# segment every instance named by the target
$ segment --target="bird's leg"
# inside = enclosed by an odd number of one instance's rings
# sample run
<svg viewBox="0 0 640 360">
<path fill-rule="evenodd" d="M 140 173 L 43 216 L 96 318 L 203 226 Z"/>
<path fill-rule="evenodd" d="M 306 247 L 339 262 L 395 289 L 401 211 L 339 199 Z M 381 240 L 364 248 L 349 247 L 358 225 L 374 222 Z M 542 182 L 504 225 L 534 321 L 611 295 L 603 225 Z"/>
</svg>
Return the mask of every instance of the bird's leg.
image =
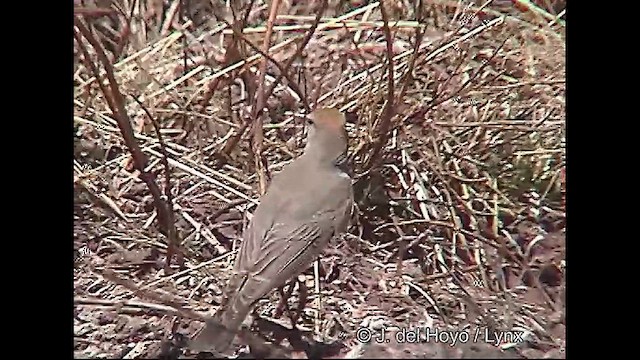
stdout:
<svg viewBox="0 0 640 360">
<path fill-rule="evenodd" d="M 283 287 L 279 287 L 277 290 L 278 294 L 280 295 L 280 299 L 273 316 L 275 318 L 279 318 L 281 317 L 285 307 L 287 307 L 287 304 L 285 300 L 285 294 L 283 290 Z"/>
<path fill-rule="evenodd" d="M 282 314 L 285 309 L 291 319 L 291 311 L 288 306 L 287 299 L 291 296 L 295 283 L 295 279 L 292 279 L 289 283 L 286 294 L 283 289 L 285 287 L 279 287 L 277 290 L 281 298 L 279 303 L 274 314 L 274 318 L 279 318 Z"/>
<path fill-rule="evenodd" d="M 294 318 L 292 315 L 291 319 L 294 329 L 297 322 L 297 321 L 304 309 L 306 302 L 308 296 L 307 289 L 304 283 L 300 282 L 299 283 L 299 300 L 296 313 Z"/>
<path fill-rule="evenodd" d="M 305 306 L 308 294 L 305 285 L 296 278 L 291 280 L 285 296 L 283 289 L 279 288 L 278 290 L 281 296 L 281 301 L 276 310 L 274 317 L 277 318 L 282 315 L 283 307 L 286 310 L 291 322 L 292 328 L 296 330 L 296 323 L 303 311 Z M 299 299 L 295 313 L 289 307 L 287 301 L 286 301 L 291 294 L 294 287 L 296 280 L 299 285 Z"/>
</svg>

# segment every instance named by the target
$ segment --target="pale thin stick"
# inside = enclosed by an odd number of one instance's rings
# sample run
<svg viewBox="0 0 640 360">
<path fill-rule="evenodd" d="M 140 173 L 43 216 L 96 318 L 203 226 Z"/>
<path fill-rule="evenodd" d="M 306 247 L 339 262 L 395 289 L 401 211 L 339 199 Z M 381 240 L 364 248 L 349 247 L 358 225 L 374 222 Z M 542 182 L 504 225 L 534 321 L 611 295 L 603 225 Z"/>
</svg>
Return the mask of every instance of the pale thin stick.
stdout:
<svg viewBox="0 0 640 360">
<path fill-rule="evenodd" d="M 146 285 L 141 286 L 140 289 L 146 289 L 150 287 L 155 286 L 163 282 L 188 274 L 226 258 L 236 253 L 239 250 L 233 250 L 226 253 L 215 258 L 199 264 L 190 268 L 176 273 L 169 276 L 163 277 L 150 283 Z"/>
<path fill-rule="evenodd" d="M 171 280 L 190 273 L 214 263 L 223 259 L 237 252 L 239 250 L 232 250 L 218 257 L 205 262 L 199 264 L 195 266 L 173 274 L 163 277 L 145 285 L 139 286 L 139 290 L 145 290 L 149 288 L 157 285 L 166 281 Z M 123 294 L 114 298 L 117 300 L 129 295 L 130 294 Z"/>
<path fill-rule="evenodd" d="M 383 21 L 359 21 L 355 20 L 349 21 L 341 21 L 338 23 L 334 18 L 325 23 L 321 23 L 318 28 L 319 30 L 332 29 L 343 29 L 345 28 L 351 31 L 373 30 L 383 28 Z M 273 31 L 294 31 L 307 30 L 311 28 L 312 24 L 302 24 L 298 25 L 277 25 L 273 27 Z M 421 25 L 416 21 L 394 21 L 389 23 L 389 27 L 395 30 L 404 28 L 413 29 Z M 259 27 L 255 28 L 247 28 L 243 29 L 243 34 L 248 34 L 265 33 L 267 29 L 264 27 Z M 232 34 L 232 30 L 226 29 L 222 32 L 226 35 Z"/>
<path fill-rule="evenodd" d="M 321 325 L 321 321 L 320 312 L 322 308 L 321 296 L 320 289 L 319 266 L 319 258 L 314 263 L 314 289 L 316 297 L 315 304 L 316 309 L 315 314 L 315 333 L 320 335 Z"/>
<path fill-rule="evenodd" d="M 83 297 L 74 297 L 74 305 L 102 306 L 119 307 L 121 306 L 128 307 L 155 310 L 172 313 L 176 311 L 173 307 L 169 306 L 152 303 L 144 302 L 133 300 L 119 300 L 99 299 Z"/>
</svg>

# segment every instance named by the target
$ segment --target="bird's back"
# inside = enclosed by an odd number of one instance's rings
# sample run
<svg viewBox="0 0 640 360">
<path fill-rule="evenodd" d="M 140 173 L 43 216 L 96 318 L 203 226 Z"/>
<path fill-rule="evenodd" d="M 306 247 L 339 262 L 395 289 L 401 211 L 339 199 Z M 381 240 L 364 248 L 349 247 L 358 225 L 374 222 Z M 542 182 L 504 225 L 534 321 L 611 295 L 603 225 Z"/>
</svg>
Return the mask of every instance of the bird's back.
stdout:
<svg viewBox="0 0 640 360">
<path fill-rule="evenodd" d="M 323 209 L 334 209 L 346 199 L 343 194 L 351 195 L 352 191 L 351 178 L 336 167 L 309 170 L 304 158 L 300 158 L 290 164 L 274 177 L 267 192 L 261 202 L 253 217 L 267 217 L 276 219 L 293 219 L 308 220 Z"/>
<path fill-rule="evenodd" d="M 302 246 L 301 242 L 313 242 L 310 246 L 318 247 L 319 252 L 335 234 L 345 231 L 351 212 L 353 197 L 350 178 L 334 167 L 312 172 L 306 170 L 307 166 L 304 158 L 298 158 L 274 177 L 260 204 L 254 213 L 250 224 L 243 236 L 243 242 L 235 264 L 236 273 L 258 273 L 264 261 L 265 253 L 276 246 L 285 247 L 287 241 L 294 246 Z M 278 259 L 286 263 L 288 259 Z M 283 282 L 280 278 L 274 282 Z M 314 239 L 309 238 L 312 232 Z M 287 256 L 284 252 L 280 256 Z"/>
</svg>

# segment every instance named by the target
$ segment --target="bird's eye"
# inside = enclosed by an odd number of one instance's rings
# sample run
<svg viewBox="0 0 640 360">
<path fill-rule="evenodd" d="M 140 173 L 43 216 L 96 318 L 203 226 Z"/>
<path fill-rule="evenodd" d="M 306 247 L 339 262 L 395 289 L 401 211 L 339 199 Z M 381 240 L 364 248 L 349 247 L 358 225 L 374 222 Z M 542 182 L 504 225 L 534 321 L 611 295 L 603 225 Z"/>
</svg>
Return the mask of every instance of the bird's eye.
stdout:
<svg viewBox="0 0 640 360">
<path fill-rule="evenodd" d="M 306 121 L 305 121 L 307 125 L 313 125 L 313 120 L 309 118 L 307 118 Z"/>
</svg>

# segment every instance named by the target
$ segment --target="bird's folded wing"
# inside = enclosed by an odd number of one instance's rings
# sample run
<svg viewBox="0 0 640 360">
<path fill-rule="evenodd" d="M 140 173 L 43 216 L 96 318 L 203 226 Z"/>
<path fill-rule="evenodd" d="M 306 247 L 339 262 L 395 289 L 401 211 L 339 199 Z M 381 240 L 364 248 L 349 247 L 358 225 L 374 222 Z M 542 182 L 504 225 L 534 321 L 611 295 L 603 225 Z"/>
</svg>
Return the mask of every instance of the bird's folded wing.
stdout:
<svg viewBox="0 0 640 360">
<path fill-rule="evenodd" d="M 306 223 L 295 226 L 289 224 L 276 224 L 268 231 L 261 245 L 244 254 L 250 257 L 243 262 L 249 266 L 239 270 L 246 274 L 246 278 L 242 286 L 241 296 L 246 297 L 245 301 L 252 302 L 266 295 L 273 289 L 283 285 L 286 281 L 295 276 L 307 268 L 319 252 L 318 245 L 322 234 L 319 226 L 314 223 Z"/>
<path fill-rule="evenodd" d="M 234 293 L 246 297 L 243 302 L 253 302 L 266 295 L 276 287 L 283 286 L 286 282 L 306 269 L 321 252 L 334 235 L 346 230 L 346 226 L 352 207 L 351 199 L 345 199 L 335 206 L 324 207 L 332 210 L 320 211 L 321 205 L 315 214 L 302 220 L 291 216 L 282 216 L 291 211 L 292 207 L 284 206 L 281 213 L 269 222 L 263 222 L 258 226 L 254 223 L 247 229 L 236 263 L 235 271 L 240 275 L 238 285 Z M 277 222 L 283 218 L 289 218 L 288 222 Z"/>
</svg>

